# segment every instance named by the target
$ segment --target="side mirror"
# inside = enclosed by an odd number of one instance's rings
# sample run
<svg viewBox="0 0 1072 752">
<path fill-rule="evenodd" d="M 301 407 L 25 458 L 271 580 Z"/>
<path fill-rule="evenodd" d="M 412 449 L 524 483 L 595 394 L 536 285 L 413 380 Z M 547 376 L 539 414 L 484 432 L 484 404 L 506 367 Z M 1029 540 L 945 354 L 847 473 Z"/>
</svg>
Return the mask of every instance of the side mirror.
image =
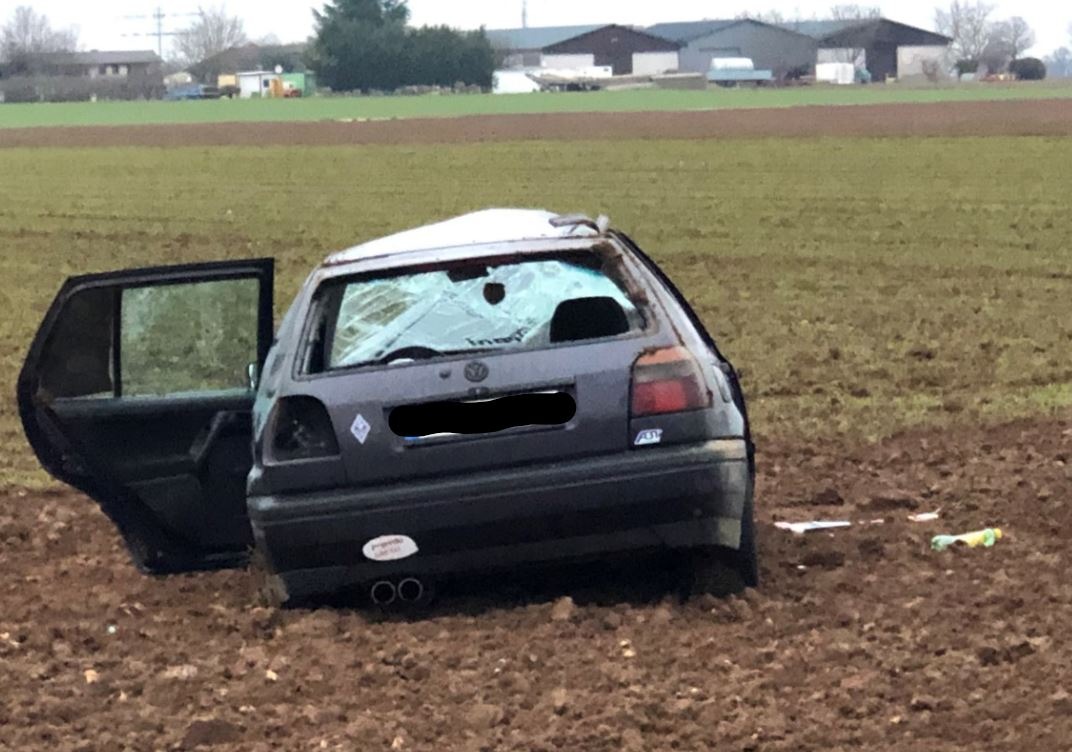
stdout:
<svg viewBox="0 0 1072 752">
<path fill-rule="evenodd" d="M 247 366 L 247 377 L 250 390 L 256 392 L 259 387 L 259 372 L 256 362 L 250 362 Z"/>
</svg>

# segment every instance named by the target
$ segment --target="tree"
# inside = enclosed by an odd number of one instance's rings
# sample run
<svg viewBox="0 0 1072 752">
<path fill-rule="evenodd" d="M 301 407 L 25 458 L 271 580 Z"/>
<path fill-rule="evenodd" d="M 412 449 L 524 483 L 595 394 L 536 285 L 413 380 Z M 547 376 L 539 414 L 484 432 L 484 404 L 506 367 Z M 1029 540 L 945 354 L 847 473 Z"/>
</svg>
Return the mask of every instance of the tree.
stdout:
<svg viewBox="0 0 1072 752">
<path fill-rule="evenodd" d="M 1036 38 L 1034 32 L 1023 17 L 1016 16 L 1005 21 L 994 24 L 991 31 L 992 43 L 1001 47 L 1009 56 L 1013 60 L 1019 59 L 1023 54 L 1035 44 Z"/>
<path fill-rule="evenodd" d="M 1046 64 L 1041 59 L 1030 57 L 1014 59 L 1009 66 L 1009 72 L 1013 74 L 1017 79 L 1027 81 L 1039 81 L 1045 79 L 1048 73 Z"/>
<path fill-rule="evenodd" d="M 1048 57 L 1044 61 L 1050 76 L 1057 78 L 1072 77 L 1072 51 L 1067 47 L 1062 47 L 1055 51 Z"/>
<path fill-rule="evenodd" d="M 405 0 L 337 0 L 324 6 L 323 11 L 313 11 L 314 19 L 318 37 L 323 30 L 330 30 L 333 25 L 351 25 L 365 29 L 404 28 L 409 19 L 409 10 Z"/>
<path fill-rule="evenodd" d="M 447 27 L 406 28 L 409 12 L 404 0 L 337 0 L 320 11 L 314 11 L 316 29 L 307 60 L 322 82 L 337 91 L 395 90 L 406 86 L 425 85 L 452 86 L 456 83 L 490 86 L 495 64 L 495 54 L 483 30 L 472 32 L 459 32 Z"/>
<path fill-rule="evenodd" d="M 935 14 L 935 25 L 938 32 L 953 39 L 952 49 L 958 60 L 979 60 L 990 41 L 992 28 L 989 19 L 994 7 L 979 0 L 973 3 L 953 0 L 947 9 L 937 8 Z"/>
<path fill-rule="evenodd" d="M 0 29 L 0 61 L 15 63 L 26 56 L 47 53 L 75 51 L 78 41 L 77 32 L 73 29 L 53 29 L 47 16 L 39 13 L 29 6 L 18 6 L 15 10 L 7 24 Z"/>
<path fill-rule="evenodd" d="M 830 11 L 830 18 L 839 21 L 871 20 L 881 18 L 882 14 L 881 8 L 874 6 L 863 6 L 856 4 L 840 4 L 832 7 Z"/>
<path fill-rule="evenodd" d="M 787 23 L 786 17 L 779 10 L 771 10 L 764 12 L 748 12 L 742 13 L 737 16 L 738 19 L 747 19 L 775 25 L 779 25 Z"/>
<path fill-rule="evenodd" d="M 228 49 L 244 44 L 247 40 L 242 20 L 227 14 L 225 6 L 199 8 L 196 21 L 178 36 L 175 49 L 176 57 L 186 65 L 191 65 L 202 61 Z"/>
</svg>

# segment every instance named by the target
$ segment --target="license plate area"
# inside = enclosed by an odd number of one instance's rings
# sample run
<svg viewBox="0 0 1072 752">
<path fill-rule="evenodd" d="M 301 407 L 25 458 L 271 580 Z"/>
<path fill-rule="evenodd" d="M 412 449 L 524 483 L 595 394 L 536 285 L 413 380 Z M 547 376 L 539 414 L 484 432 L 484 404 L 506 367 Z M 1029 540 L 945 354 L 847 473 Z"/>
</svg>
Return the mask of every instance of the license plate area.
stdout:
<svg viewBox="0 0 1072 752">
<path fill-rule="evenodd" d="M 484 437 L 512 433 L 563 428 L 576 417 L 577 405 L 573 394 L 566 390 L 545 390 L 543 391 L 503 395 L 477 399 L 436 401 L 398 406 L 390 411 L 388 421 L 390 428 L 407 446 L 422 445 L 466 438 Z"/>
</svg>

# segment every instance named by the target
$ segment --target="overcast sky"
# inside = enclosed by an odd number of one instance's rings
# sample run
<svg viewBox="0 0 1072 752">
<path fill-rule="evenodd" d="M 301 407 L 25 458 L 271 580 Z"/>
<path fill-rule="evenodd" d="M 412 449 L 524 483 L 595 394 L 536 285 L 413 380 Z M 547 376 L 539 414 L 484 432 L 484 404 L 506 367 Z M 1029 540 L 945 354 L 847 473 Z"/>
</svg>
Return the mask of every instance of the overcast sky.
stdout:
<svg viewBox="0 0 1072 752">
<path fill-rule="evenodd" d="M 625 2 L 621 0 L 529 0 L 529 24 L 533 26 L 612 22 L 642 26 L 664 21 L 734 17 L 743 12 L 774 8 L 789 17 L 823 17 L 833 3 L 829 0 L 770 0 L 758 3 L 692 0 L 660 0 L 656 2 Z M 128 35 L 149 32 L 155 27 L 153 20 L 126 19 L 133 15 L 150 16 L 158 3 L 153 0 L 118 0 L 99 2 L 80 0 L 0 0 L 0 18 L 8 19 L 17 5 L 27 4 L 48 15 L 55 26 L 73 25 L 79 29 L 82 46 L 87 49 L 155 49 L 155 38 Z M 413 24 L 445 24 L 471 29 L 483 25 L 492 28 L 520 26 L 522 0 L 409 0 Z M 274 3 L 261 0 L 226 0 L 227 11 L 242 18 L 252 39 L 272 34 L 284 42 L 302 40 L 312 31 L 311 6 L 300 0 Z M 994 18 L 1023 15 L 1039 36 L 1035 52 L 1042 54 L 1071 43 L 1069 27 L 1072 22 L 1072 4 L 1066 0 L 1000 0 Z M 932 29 L 936 0 L 898 0 L 883 4 L 888 18 Z M 165 13 L 177 14 L 196 10 L 199 4 L 210 6 L 220 4 L 221 0 L 159 0 Z M 174 29 L 186 25 L 190 19 L 177 16 L 165 20 L 165 26 Z"/>
</svg>

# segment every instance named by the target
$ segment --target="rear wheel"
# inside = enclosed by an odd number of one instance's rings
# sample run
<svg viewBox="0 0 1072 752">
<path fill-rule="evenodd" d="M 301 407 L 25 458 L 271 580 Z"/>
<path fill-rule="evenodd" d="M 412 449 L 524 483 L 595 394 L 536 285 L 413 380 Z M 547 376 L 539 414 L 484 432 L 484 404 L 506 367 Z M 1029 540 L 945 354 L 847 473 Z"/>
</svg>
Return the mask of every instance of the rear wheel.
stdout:
<svg viewBox="0 0 1072 752">
<path fill-rule="evenodd" d="M 699 549 L 691 554 L 686 575 L 689 594 L 694 596 L 706 594 L 722 597 L 740 593 L 750 587 L 758 586 L 758 563 L 753 503 L 750 499 L 746 504 L 742 517 L 740 548 L 736 550 L 714 547 Z"/>
<path fill-rule="evenodd" d="M 258 606 L 270 608 L 279 608 L 285 606 L 288 601 L 288 594 L 280 577 L 272 572 L 262 552 L 255 548 L 251 554 L 248 567 L 251 590 L 254 602 Z"/>
</svg>

